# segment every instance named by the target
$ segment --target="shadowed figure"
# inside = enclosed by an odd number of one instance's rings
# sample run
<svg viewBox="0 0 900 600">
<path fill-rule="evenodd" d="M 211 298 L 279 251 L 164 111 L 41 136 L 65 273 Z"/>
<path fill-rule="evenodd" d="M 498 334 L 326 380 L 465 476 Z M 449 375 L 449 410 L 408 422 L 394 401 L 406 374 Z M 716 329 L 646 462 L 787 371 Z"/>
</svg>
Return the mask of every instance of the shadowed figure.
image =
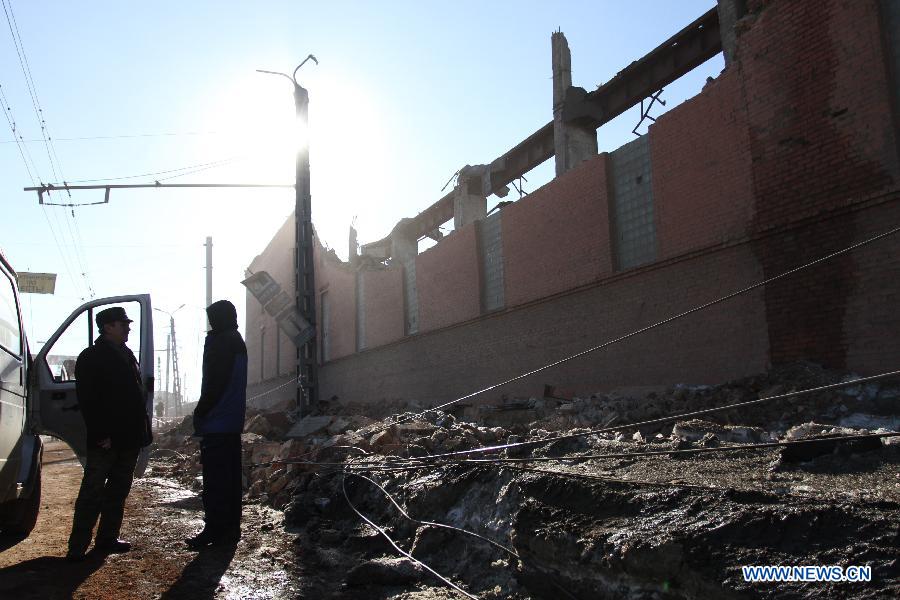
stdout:
<svg viewBox="0 0 900 600">
<path fill-rule="evenodd" d="M 70 599 L 82 583 L 104 564 L 105 556 L 99 553 L 88 553 L 82 562 L 72 563 L 61 557 L 46 556 L 33 559 L 0 569 L 0 597 L 21 600 L 39 599 L 44 600 Z M 0 548 L 8 548 L 5 537 Z"/>
<path fill-rule="evenodd" d="M 202 549 L 192 561 L 184 568 L 179 579 L 175 581 L 169 589 L 160 596 L 161 600 L 187 599 L 194 600 L 208 600 L 214 598 L 221 579 L 233 559 L 236 549 L 236 543 L 227 545 L 210 546 Z"/>
</svg>

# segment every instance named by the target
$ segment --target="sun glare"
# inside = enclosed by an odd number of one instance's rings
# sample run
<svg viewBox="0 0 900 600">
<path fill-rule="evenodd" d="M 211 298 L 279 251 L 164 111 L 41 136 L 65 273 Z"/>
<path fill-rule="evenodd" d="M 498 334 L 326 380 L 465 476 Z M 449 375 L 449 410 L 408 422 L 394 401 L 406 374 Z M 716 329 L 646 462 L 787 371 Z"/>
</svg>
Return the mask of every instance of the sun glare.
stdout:
<svg viewBox="0 0 900 600">
<path fill-rule="evenodd" d="M 314 222 L 325 243 L 341 248 L 346 247 L 347 228 L 355 215 L 365 220 L 368 212 L 378 209 L 372 206 L 372 199 L 390 197 L 387 183 L 391 173 L 390 137 L 385 131 L 383 110 L 362 85 L 324 72 L 308 73 L 300 82 L 310 91 L 309 122 L 304 128 L 296 116 L 291 84 L 281 77 L 256 73 L 234 82 L 226 92 L 214 95 L 205 115 L 205 127 L 216 134 L 205 138 L 197 163 L 225 162 L 208 173 L 217 181 L 247 183 L 294 183 L 296 152 L 305 145 L 310 151 Z"/>
<path fill-rule="evenodd" d="M 299 126 L 295 113 L 291 88 L 287 80 L 265 80 L 262 75 L 254 73 L 256 77 L 241 79 L 223 94 L 217 94 L 206 110 L 205 119 L 207 130 L 215 133 L 206 138 L 200 151 L 203 156 L 202 163 L 222 163 L 217 170 L 230 181 L 240 180 L 244 183 L 289 183 L 293 181 L 296 152 L 303 145 L 308 143 L 308 133 Z"/>
</svg>

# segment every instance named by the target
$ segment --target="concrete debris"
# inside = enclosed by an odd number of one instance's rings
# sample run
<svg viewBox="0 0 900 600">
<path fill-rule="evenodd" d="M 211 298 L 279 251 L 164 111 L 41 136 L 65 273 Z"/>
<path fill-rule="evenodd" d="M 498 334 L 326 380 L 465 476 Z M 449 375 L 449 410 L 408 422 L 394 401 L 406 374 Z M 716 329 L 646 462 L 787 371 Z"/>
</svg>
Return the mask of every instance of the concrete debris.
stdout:
<svg viewBox="0 0 900 600">
<path fill-rule="evenodd" d="M 900 418 L 897 414 L 881 416 L 859 413 L 855 413 L 841 418 L 838 422 L 839 426 L 847 428 L 872 430 L 883 429 L 889 431 L 900 431 Z M 900 401 L 895 406 L 895 411 L 900 409 Z"/>
<path fill-rule="evenodd" d="M 419 581 L 423 576 L 424 571 L 421 566 L 404 557 L 405 558 L 385 558 L 373 559 L 362 563 L 351 569 L 347 574 L 347 585 L 354 587 L 365 586 L 392 586 L 408 584 Z"/>
<path fill-rule="evenodd" d="M 709 434 L 715 435 L 720 441 L 740 443 L 757 443 L 770 440 L 769 436 L 762 428 L 754 427 L 726 425 L 696 419 L 688 421 L 680 421 L 675 424 L 672 431 L 673 436 L 683 440 L 692 442 L 700 440 Z"/>
<path fill-rule="evenodd" d="M 257 414 L 257 415 L 248 420 L 245 426 L 245 432 L 258 434 L 264 437 L 268 437 L 272 435 L 273 429 L 268 419 L 262 414 Z"/>
<path fill-rule="evenodd" d="M 299 421 L 287 432 L 286 437 L 291 438 L 303 438 L 309 436 L 314 435 L 323 431 L 330 425 L 334 417 L 330 416 L 308 416 Z"/>
<path fill-rule="evenodd" d="M 354 588 L 353 597 L 389 597 L 371 588 L 405 586 L 412 590 L 429 580 L 414 562 L 397 557 L 381 537 L 357 518 L 344 500 L 340 471 L 329 465 L 357 458 L 394 465 L 397 460 L 489 446 L 543 441 L 548 443 L 512 447 L 489 456 L 524 457 L 565 457 L 564 461 L 532 466 L 611 478 L 609 482 L 562 478 L 545 473 L 459 465 L 421 471 L 385 472 L 374 475 L 413 516 L 475 531 L 518 551 L 521 561 L 452 531 L 421 526 L 402 518 L 375 486 L 350 476 L 345 482 L 352 502 L 419 558 L 487 597 L 524 599 L 559 595 L 549 578 L 579 597 L 657 597 L 659 580 L 676 581 L 683 586 L 665 597 L 739 597 L 750 589 L 733 575 L 739 564 L 833 564 L 832 557 L 859 558 L 885 576 L 896 555 L 895 524 L 900 516 L 900 485 L 892 468 L 900 459 L 900 437 L 868 437 L 851 443 L 809 438 L 882 433 L 900 430 L 896 407 L 900 385 L 888 381 L 764 403 L 692 419 L 605 431 L 610 422 L 621 426 L 834 383 L 847 377 L 802 362 L 721 386 L 675 386 L 639 397 L 600 393 L 564 401 L 548 398 L 509 399 L 495 406 L 469 406 L 454 414 L 437 410 L 403 413 L 381 420 L 343 413 L 335 401 L 327 409 L 335 414 L 308 416 L 291 424 L 290 412 L 274 418 L 261 412 L 248 419 L 243 437 L 245 489 L 249 500 L 285 510 L 285 524 L 298 529 L 298 544 L 316 547 L 303 556 L 339 585 Z M 200 465 L 189 418 L 157 436 L 157 446 L 175 451 L 161 469 L 196 489 Z M 663 454 L 651 458 L 583 459 L 579 456 L 709 448 L 774 441 L 802 442 L 806 444 L 741 453 Z M 787 597 L 814 598 L 813 588 L 781 587 Z M 781 544 L 786 529 L 801 543 Z"/>
</svg>

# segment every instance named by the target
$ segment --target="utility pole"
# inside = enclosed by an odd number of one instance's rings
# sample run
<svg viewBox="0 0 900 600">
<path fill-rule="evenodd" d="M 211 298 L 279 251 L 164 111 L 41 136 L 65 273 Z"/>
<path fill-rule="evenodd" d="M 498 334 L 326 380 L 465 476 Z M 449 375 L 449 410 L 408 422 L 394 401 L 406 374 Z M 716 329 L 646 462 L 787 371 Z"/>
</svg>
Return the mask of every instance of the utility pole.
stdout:
<svg viewBox="0 0 900 600">
<path fill-rule="evenodd" d="M 186 305 L 183 304 L 171 312 L 155 307 L 152 309 L 167 314 L 170 318 L 170 332 L 167 336 L 166 356 L 167 358 L 165 387 L 166 395 L 166 408 L 167 416 L 170 416 L 168 409 L 170 403 L 169 399 L 174 397 L 174 416 L 181 416 L 181 382 L 179 374 L 178 360 L 174 318 L 174 314 Z M 169 396 L 169 369 L 171 363 L 174 379 L 172 396 Z"/>
<path fill-rule="evenodd" d="M 166 352 L 166 365 L 165 388 L 165 414 L 167 417 L 172 416 L 170 413 L 169 379 L 170 374 L 171 354 L 171 335 L 167 333 Z"/>
<path fill-rule="evenodd" d="M 205 245 L 206 247 L 206 306 L 212 305 L 212 237 L 207 236 Z M 211 330 L 207 316 L 207 331 Z"/>
<path fill-rule="evenodd" d="M 161 375 L 161 357 L 157 356 L 157 370 L 156 385 L 158 386 L 162 380 Z M 156 406 L 157 402 L 155 398 L 154 407 L 154 414 L 156 414 Z M 164 407 L 163 414 L 159 416 L 165 417 L 165 402 L 162 407 Z M 159 395 L 158 387 L 155 395 Z"/>
<path fill-rule="evenodd" d="M 170 315 L 171 340 L 172 350 L 173 376 L 173 391 L 175 406 L 175 416 L 179 417 L 182 416 L 181 403 L 181 380 L 179 374 L 178 360 L 174 317 Z"/>
<path fill-rule="evenodd" d="M 299 146 L 296 157 L 295 182 L 295 300 L 298 311 L 315 331 L 316 322 L 314 256 L 311 209 L 309 143 L 308 138 Z M 298 376 L 297 403 L 301 415 L 306 414 L 317 402 L 318 397 L 317 380 L 317 337 L 315 333 L 308 341 L 296 349 L 296 368 Z M 307 131 L 309 95 L 307 90 L 299 85 L 296 76 L 299 69 L 311 58 L 318 65 L 317 59 L 311 54 L 295 68 L 292 76 L 276 72 L 257 70 L 260 72 L 278 75 L 288 78 L 294 86 L 294 101 L 297 120 L 301 131 Z M 303 392 L 304 386 L 306 391 L 305 399 Z"/>
</svg>

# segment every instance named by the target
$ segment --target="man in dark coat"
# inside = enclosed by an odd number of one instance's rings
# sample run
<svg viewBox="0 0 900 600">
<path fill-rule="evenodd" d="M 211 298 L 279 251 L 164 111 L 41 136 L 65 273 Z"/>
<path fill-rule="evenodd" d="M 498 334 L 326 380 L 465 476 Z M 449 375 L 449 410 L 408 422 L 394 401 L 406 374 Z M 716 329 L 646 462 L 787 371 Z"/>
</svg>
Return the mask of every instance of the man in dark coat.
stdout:
<svg viewBox="0 0 900 600">
<path fill-rule="evenodd" d="M 152 442 L 150 422 L 145 408 L 145 393 L 137 360 L 125 343 L 129 335 L 131 321 L 122 307 L 111 307 L 97 313 L 96 320 L 100 335 L 91 346 L 80 353 L 75 366 L 76 389 L 79 407 L 87 428 L 87 450 L 84 475 L 75 505 L 72 529 L 69 539 L 67 558 L 76 561 L 83 559 L 91 540 L 93 529 L 99 518 L 94 547 L 96 551 L 104 553 L 128 552 L 130 543 L 118 539 L 123 517 L 124 505 L 132 483 L 134 470 L 141 449 Z"/>
<path fill-rule="evenodd" d="M 193 415 L 195 434 L 200 436 L 203 488 L 202 497 L 205 515 L 205 527 L 199 534 L 187 540 L 189 548 L 196 549 L 211 545 L 236 543 L 240 537 L 241 504 L 242 490 L 241 441 L 246 409 L 247 353 L 244 341 L 238 331 L 236 308 L 228 300 L 220 300 L 206 308 L 210 329 L 206 337 L 203 356 L 201 396 Z"/>
</svg>

